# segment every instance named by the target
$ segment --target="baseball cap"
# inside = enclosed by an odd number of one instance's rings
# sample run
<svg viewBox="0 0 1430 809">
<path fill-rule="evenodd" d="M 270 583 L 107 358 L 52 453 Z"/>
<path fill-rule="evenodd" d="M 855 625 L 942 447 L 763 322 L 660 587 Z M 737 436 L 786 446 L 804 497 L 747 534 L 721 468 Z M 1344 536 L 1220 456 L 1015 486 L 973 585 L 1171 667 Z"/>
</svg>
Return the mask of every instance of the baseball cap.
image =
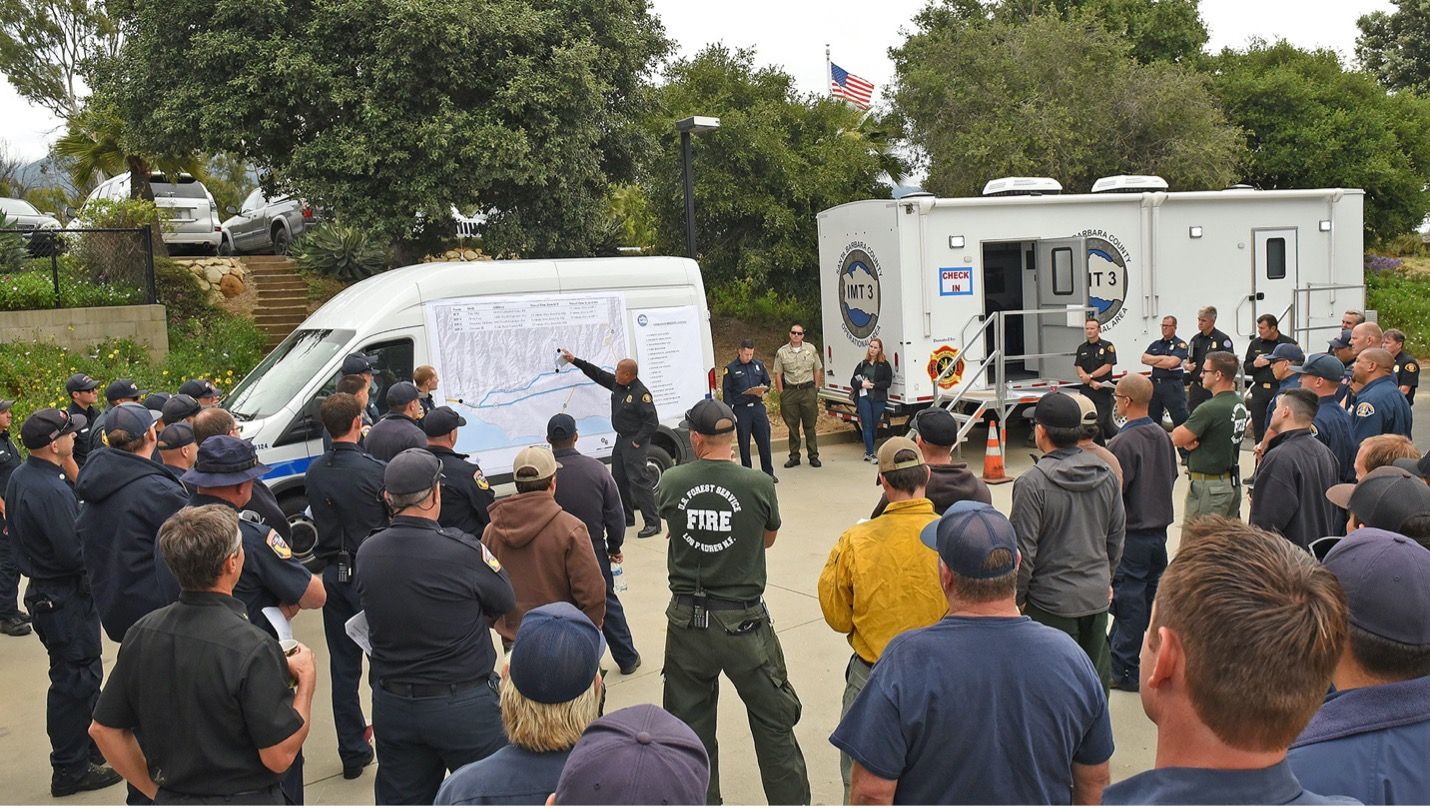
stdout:
<svg viewBox="0 0 1430 809">
<path fill-rule="evenodd" d="M 714 399 L 702 399 L 687 411 L 680 425 L 694 432 L 704 435 L 717 435 L 732 432 L 736 425 L 734 412 L 727 404 Z"/>
<path fill-rule="evenodd" d="M 1419 513 L 1430 512 L 1430 488 L 1422 479 L 1397 466 L 1382 466 L 1370 472 L 1356 484 L 1338 484 L 1327 489 L 1326 496 L 1332 503 L 1353 513 L 1364 526 L 1398 532 L 1405 519 Z"/>
<path fill-rule="evenodd" d="M 160 434 L 158 438 L 158 449 L 163 450 L 172 450 L 184 447 L 197 442 L 191 425 L 183 421 L 172 424 L 168 424 Z"/>
<path fill-rule="evenodd" d="M 398 495 L 415 494 L 435 487 L 441 478 L 441 463 L 431 452 L 422 448 L 409 448 L 397 454 L 387 465 L 384 471 L 384 488 L 389 494 Z"/>
<path fill-rule="evenodd" d="M 174 424 L 197 414 L 202 410 L 202 406 L 192 395 L 180 393 L 171 397 L 163 406 L 161 411 L 166 424 Z"/>
<path fill-rule="evenodd" d="M 573 417 L 565 413 L 559 413 L 551 417 L 547 424 L 546 433 L 548 441 L 563 440 L 568 439 L 577 434 L 577 426 Z"/>
<path fill-rule="evenodd" d="M 572 749 L 562 770 L 555 792 L 557 805 L 705 805 L 710 776 L 709 758 L 703 743 L 690 727 L 660 707 L 642 704 L 612 712 L 592 723 Z"/>
<path fill-rule="evenodd" d="M 222 395 L 222 391 L 213 386 L 211 382 L 205 379 L 192 379 L 185 382 L 179 389 L 178 393 L 186 395 L 196 399 L 212 397 L 216 397 Z"/>
<path fill-rule="evenodd" d="M 562 465 L 556 461 L 550 449 L 542 446 L 529 446 L 519 451 L 513 463 L 513 480 L 526 482 L 542 480 L 552 477 Z"/>
<path fill-rule="evenodd" d="M 570 603 L 562 601 L 531 609 L 523 616 L 511 650 L 509 675 L 516 689 L 526 698 L 542 704 L 555 704 L 569 702 L 589 690 L 594 682 L 606 644 L 601 632 L 583 612 Z"/>
<path fill-rule="evenodd" d="M 345 357 L 341 366 L 341 372 L 343 375 L 371 373 L 375 363 L 376 357 L 359 353 L 354 353 Z"/>
<path fill-rule="evenodd" d="M 1080 413 L 1080 423 L 1085 426 L 1097 423 L 1098 417 L 1096 406 L 1091 399 L 1080 393 L 1072 393 L 1066 394 L 1077 403 Z"/>
<path fill-rule="evenodd" d="M 1421 477 L 1430 477 L 1430 452 L 1428 452 L 1418 460 L 1410 459 L 1398 459 L 1393 461 L 1393 465 Z"/>
<path fill-rule="evenodd" d="M 248 441 L 229 435 L 214 435 L 206 439 L 199 447 L 194 466 L 181 477 L 182 482 L 204 487 L 236 485 L 248 480 L 259 478 L 271 471 L 269 467 L 259 462 L 256 450 Z M 188 425 L 172 425 L 178 427 Z"/>
<path fill-rule="evenodd" d="M 422 427 L 427 436 L 432 437 L 447 435 L 459 427 L 467 424 L 466 419 L 450 407 L 445 405 L 432 409 L 422 420 Z"/>
<path fill-rule="evenodd" d="M 1331 338 L 1328 344 L 1331 350 L 1347 348 L 1351 345 L 1352 330 L 1348 329 L 1343 329 L 1338 336 Z"/>
<path fill-rule="evenodd" d="M 123 431 L 132 436 L 141 436 L 152 427 L 155 422 L 154 414 L 141 404 L 134 402 L 125 402 L 112 407 L 104 414 L 103 423 L 104 434 L 107 437 L 118 431 Z"/>
<path fill-rule="evenodd" d="M 167 392 L 151 392 L 142 400 L 142 404 L 149 410 L 162 412 L 164 406 L 171 397 Z"/>
<path fill-rule="evenodd" d="M 925 545 L 935 550 L 948 568 L 962 577 L 977 579 L 992 579 L 1009 573 L 1017 569 L 1017 539 L 1015 531 L 1006 517 L 989 504 L 966 500 L 957 502 L 949 507 L 941 518 L 922 529 L 920 536 Z M 987 559 L 992 552 L 1001 549 L 1011 552 L 1006 563 L 990 566 Z"/>
<path fill-rule="evenodd" d="M 68 393 L 93 390 L 98 387 L 99 383 L 88 375 L 83 373 L 76 373 L 68 378 L 65 386 Z"/>
<path fill-rule="evenodd" d="M 34 450 L 44 447 L 63 435 L 77 432 L 87 426 L 87 418 L 82 414 L 73 414 L 53 408 L 46 408 L 32 413 L 20 427 L 21 443 L 28 449 Z"/>
<path fill-rule="evenodd" d="M 1291 370 L 1297 373 L 1305 374 L 1329 380 L 1340 380 L 1344 376 L 1345 366 L 1338 358 L 1325 353 L 1315 353 L 1308 356 L 1300 365 L 1294 366 Z"/>
<path fill-rule="evenodd" d="M 0 398 L 0 413 L 11 410 L 14 404 L 14 400 Z"/>
<path fill-rule="evenodd" d="M 386 393 L 386 401 L 389 407 L 403 407 L 420 398 L 420 392 L 413 383 L 405 381 L 395 383 L 389 387 Z"/>
<path fill-rule="evenodd" d="M 951 447 L 957 442 L 958 424 L 953 415 L 945 408 L 933 406 L 918 412 L 913 419 L 913 425 L 919 436 L 927 444 L 942 447 Z"/>
<path fill-rule="evenodd" d="M 1268 361 L 1272 362 L 1281 361 L 1290 361 L 1298 364 L 1304 362 L 1306 357 L 1300 347 L 1293 343 L 1279 343 L 1274 348 L 1267 356 Z"/>
<path fill-rule="evenodd" d="M 1066 394 L 1059 392 L 1052 392 L 1040 397 L 1034 409 L 1034 423 L 1047 427 L 1070 429 L 1079 427 L 1081 423 L 1081 409 L 1075 400 Z"/>
<path fill-rule="evenodd" d="M 1430 551 L 1404 536 L 1377 528 L 1361 528 L 1349 534 L 1326 555 L 1324 565 L 1336 576 L 1347 598 L 1350 624 L 1383 639 L 1413 646 L 1430 646 L 1430 623 L 1425 620 L 1430 610 Z"/>
<path fill-rule="evenodd" d="M 139 390 L 133 381 L 129 379 L 116 379 L 106 387 L 105 396 L 106 400 L 111 402 L 123 399 L 141 399 L 147 392 Z"/>
<path fill-rule="evenodd" d="M 904 436 L 897 436 L 889 439 L 879 448 L 877 455 L 878 469 L 879 473 L 883 474 L 903 469 L 918 467 L 926 463 L 922 452 L 914 441 Z M 896 456 L 903 451 L 913 452 L 914 458 L 900 461 L 896 460 Z"/>
</svg>

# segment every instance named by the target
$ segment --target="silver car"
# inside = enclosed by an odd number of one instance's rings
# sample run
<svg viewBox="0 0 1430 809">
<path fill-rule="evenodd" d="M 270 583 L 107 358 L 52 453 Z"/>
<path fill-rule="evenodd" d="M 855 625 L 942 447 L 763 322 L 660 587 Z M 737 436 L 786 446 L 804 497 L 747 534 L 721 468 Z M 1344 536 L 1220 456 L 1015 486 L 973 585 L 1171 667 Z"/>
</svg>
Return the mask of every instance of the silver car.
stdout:
<svg viewBox="0 0 1430 809">
<path fill-rule="evenodd" d="M 314 225 L 316 220 L 314 209 L 302 200 L 285 194 L 269 199 L 265 197 L 261 188 L 256 188 L 248 195 L 235 213 L 230 205 L 229 212 L 235 214 L 222 223 L 222 241 L 219 249 L 221 254 L 248 253 L 271 253 L 277 255 L 286 255 L 293 241 L 306 230 Z"/>
<path fill-rule="evenodd" d="M 154 197 L 154 202 L 164 223 L 162 239 L 171 252 L 186 250 L 212 255 L 220 243 L 220 227 L 216 202 L 202 182 L 188 174 L 178 174 L 172 183 L 162 172 L 150 175 L 150 184 Z M 123 200 L 129 198 L 130 185 L 129 172 L 124 172 L 101 183 L 87 198 L 86 203 L 100 199 Z M 82 207 L 74 224 L 80 227 L 88 226 Z"/>
<path fill-rule="evenodd" d="M 30 254 L 38 256 L 52 254 L 61 242 L 52 236 L 36 238 L 34 231 L 57 230 L 63 227 L 53 213 L 42 213 L 25 200 L 13 198 L 0 198 L 0 227 L 11 227 L 28 232 L 24 234 Z"/>
</svg>

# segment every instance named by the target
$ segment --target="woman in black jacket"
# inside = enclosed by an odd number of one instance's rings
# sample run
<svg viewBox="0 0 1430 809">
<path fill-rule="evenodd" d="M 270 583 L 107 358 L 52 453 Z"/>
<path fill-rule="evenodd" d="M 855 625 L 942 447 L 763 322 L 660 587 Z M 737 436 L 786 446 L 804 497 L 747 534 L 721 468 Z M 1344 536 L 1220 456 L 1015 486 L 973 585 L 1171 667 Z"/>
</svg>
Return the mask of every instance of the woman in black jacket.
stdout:
<svg viewBox="0 0 1430 809">
<path fill-rule="evenodd" d="M 865 460 L 871 463 L 877 463 L 874 445 L 875 434 L 887 401 L 887 392 L 892 382 L 892 369 L 884 354 L 882 340 L 875 338 L 870 341 L 865 357 L 856 368 L 850 382 L 856 402 L 857 411 L 866 450 Z"/>
</svg>

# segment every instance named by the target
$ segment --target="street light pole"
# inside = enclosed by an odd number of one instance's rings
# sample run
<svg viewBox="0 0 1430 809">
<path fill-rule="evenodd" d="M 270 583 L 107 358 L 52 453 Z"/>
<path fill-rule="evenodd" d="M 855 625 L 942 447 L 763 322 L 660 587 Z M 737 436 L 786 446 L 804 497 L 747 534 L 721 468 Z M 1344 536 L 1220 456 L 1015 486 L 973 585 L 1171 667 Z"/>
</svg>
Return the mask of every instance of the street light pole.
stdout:
<svg viewBox="0 0 1430 809">
<path fill-rule="evenodd" d="M 683 178 L 686 216 L 686 236 L 687 254 L 689 258 L 695 259 L 697 254 L 694 197 L 693 170 L 693 158 L 691 140 L 691 134 L 712 131 L 720 127 L 719 119 L 706 116 L 693 116 L 676 122 L 681 138 Z"/>
</svg>

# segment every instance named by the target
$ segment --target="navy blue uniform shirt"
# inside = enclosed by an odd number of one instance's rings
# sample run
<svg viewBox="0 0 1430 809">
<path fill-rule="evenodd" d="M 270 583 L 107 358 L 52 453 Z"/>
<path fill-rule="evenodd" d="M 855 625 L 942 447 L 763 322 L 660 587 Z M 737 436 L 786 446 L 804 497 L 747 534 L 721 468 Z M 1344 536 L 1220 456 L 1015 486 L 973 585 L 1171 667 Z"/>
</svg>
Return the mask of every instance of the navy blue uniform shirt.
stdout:
<svg viewBox="0 0 1430 809">
<path fill-rule="evenodd" d="M 1411 438 L 1411 411 L 1405 398 L 1399 391 L 1393 376 L 1387 376 L 1373 380 L 1355 394 L 1351 411 L 1353 436 L 1357 443 L 1377 435 L 1393 433 Z"/>
<path fill-rule="evenodd" d="M 426 448 L 438 459 L 442 467 L 442 506 L 438 521 L 442 526 L 458 529 L 480 539 L 485 527 L 491 522 L 488 509 L 495 498 L 490 485 L 478 465 L 467 460 L 469 456 L 446 447 L 430 445 Z"/>
<path fill-rule="evenodd" d="M 772 383 L 767 367 L 763 361 L 754 358 L 748 363 L 744 363 L 737 358 L 726 365 L 723 383 L 724 402 L 732 408 L 762 403 L 764 397 L 744 394 L 743 391 L 756 386 L 770 387 Z"/>
<path fill-rule="evenodd" d="M 94 406 L 83 409 L 72 401 L 66 410 L 70 415 L 81 414 L 86 417 L 86 426 L 75 433 L 73 456 L 76 463 L 81 469 L 84 465 L 90 452 L 91 436 L 102 413 Z"/>
<path fill-rule="evenodd" d="M 367 454 L 354 442 L 337 442 L 332 449 L 310 465 L 305 475 L 305 485 L 311 511 L 319 533 L 315 556 L 331 561 L 341 553 L 355 554 L 359 546 L 370 533 L 388 524 L 388 511 L 382 500 L 384 463 Z"/>
<path fill-rule="evenodd" d="M 1149 770 L 1110 786 L 1103 793 L 1103 805 L 1283 805 L 1296 804 L 1319 805 L 1359 805 L 1354 799 L 1336 796 L 1322 796 L 1305 790 L 1296 778 L 1287 762 L 1283 761 L 1265 769 L 1241 770 L 1227 770 L 1171 767 Z"/>
<path fill-rule="evenodd" d="M 1187 343 L 1175 335 L 1169 339 L 1158 339 L 1149 345 L 1145 353 L 1159 357 L 1174 356 L 1185 363 L 1189 355 L 1189 348 Z M 1156 380 L 1169 379 L 1182 381 L 1184 373 L 1182 366 L 1171 369 L 1155 367 L 1151 369 L 1151 379 Z"/>
<path fill-rule="evenodd" d="M 12 474 L 5 491 L 7 526 L 17 568 L 27 577 L 40 579 L 82 576 L 85 572 L 83 552 L 74 526 L 78 511 L 78 501 L 60 466 L 32 456 Z"/>
</svg>

